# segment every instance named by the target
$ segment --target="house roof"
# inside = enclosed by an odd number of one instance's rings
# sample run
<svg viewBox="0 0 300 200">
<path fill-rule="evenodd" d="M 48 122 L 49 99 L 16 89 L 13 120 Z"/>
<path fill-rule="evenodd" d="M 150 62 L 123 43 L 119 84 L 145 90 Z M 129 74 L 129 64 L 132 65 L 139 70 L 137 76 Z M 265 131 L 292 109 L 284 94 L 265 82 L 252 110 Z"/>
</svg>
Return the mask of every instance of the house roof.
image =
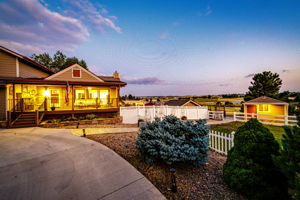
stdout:
<svg viewBox="0 0 300 200">
<path fill-rule="evenodd" d="M 42 71 L 51 75 L 52 74 L 54 74 L 54 72 L 50 69 L 45 66 L 42 65 L 27 57 L 17 53 L 2 46 L 0 46 L 0 50 L 6 53 L 17 57 L 22 61 Z"/>
<path fill-rule="evenodd" d="M 121 78 L 115 78 L 112 76 L 98 76 L 99 78 L 106 82 L 121 82 L 120 79 Z"/>
<path fill-rule="evenodd" d="M 49 84 L 58 85 L 66 85 L 67 81 L 55 80 L 46 80 L 42 78 L 29 78 L 11 77 L 0 77 L 0 84 L 15 83 L 21 83 L 36 84 L 40 84 L 51 85 Z M 126 83 L 119 81 L 121 82 L 94 82 L 72 81 L 68 81 L 68 84 L 73 85 L 80 85 L 99 86 L 103 86 L 101 85 L 110 86 L 125 86 L 126 84 Z"/>
<path fill-rule="evenodd" d="M 164 105 L 173 106 L 183 106 L 188 103 L 191 103 L 197 106 L 201 106 L 200 105 L 190 99 L 180 99 L 176 100 L 171 100 L 164 102 Z"/>
<path fill-rule="evenodd" d="M 282 101 L 269 97 L 265 96 L 261 96 L 261 97 L 256 98 L 246 102 L 244 104 L 248 105 L 255 104 L 273 104 L 282 105 L 289 104 L 287 103 Z"/>
</svg>

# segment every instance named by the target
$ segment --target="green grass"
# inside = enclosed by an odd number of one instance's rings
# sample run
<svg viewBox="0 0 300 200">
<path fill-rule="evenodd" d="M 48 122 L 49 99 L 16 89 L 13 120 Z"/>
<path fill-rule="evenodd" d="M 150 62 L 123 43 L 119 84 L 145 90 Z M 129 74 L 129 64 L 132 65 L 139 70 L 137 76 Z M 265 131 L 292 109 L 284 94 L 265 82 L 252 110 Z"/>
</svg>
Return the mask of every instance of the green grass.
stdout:
<svg viewBox="0 0 300 200">
<path fill-rule="evenodd" d="M 239 127 L 245 123 L 243 122 L 238 122 L 236 121 L 234 122 L 219 124 L 210 125 L 211 129 L 212 130 L 227 133 L 231 133 L 232 131 L 236 131 L 238 127 Z M 285 132 L 283 127 L 281 126 L 267 125 L 263 125 L 270 130 L 274 137 L 278 142 L 281 142 L 282 136 Z"/>
</svg>

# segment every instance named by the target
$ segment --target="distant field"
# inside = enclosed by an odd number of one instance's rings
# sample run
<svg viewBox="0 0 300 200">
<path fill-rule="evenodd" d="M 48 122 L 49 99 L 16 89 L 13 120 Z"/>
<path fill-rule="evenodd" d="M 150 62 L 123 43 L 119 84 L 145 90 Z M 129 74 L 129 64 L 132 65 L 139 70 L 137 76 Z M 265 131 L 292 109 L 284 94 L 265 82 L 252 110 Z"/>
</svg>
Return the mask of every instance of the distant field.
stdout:
<svg viewBox="0 0 300 200">
<path fill-rule="evenodd" d="M 194 101 L 203 106 L 212 106 L 216 105 L 217 102 L 239 102 L 243 101 L 243 98 L 225 98 L 213 99 L 197 98 L 198 99 L 194 99 Z M 241 104 L 234 104 L 234 106 L 226 106 L 225 109 L 226 112 L 226 116 L 233 116 L 233 113 L 236 112 L 240 112 L 241 106 Z M 221 107 L 220 109 L 222 109 Z"/>
</svg>

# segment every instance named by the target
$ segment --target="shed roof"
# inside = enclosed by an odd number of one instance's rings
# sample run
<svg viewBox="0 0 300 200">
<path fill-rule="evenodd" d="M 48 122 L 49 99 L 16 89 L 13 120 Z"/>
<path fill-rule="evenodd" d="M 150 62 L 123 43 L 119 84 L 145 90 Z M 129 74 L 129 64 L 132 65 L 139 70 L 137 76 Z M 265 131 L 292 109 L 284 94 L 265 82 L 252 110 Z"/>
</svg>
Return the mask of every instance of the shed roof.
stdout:
<svg viewBox="0 0 300 200">
<path fill-rule="evenodd" d="M 183 106 L 188 103 L 190 102 L 191 103 L 195 105 L 196 106 L 200 106 L 200 105 L 190 99 L 179 99 L 175 100 L 171 100 L 164 102 L 164 105 L 173 106 Z"/>
<path fill-rule="evenodd" d="M 244 104 L 248 105 L 251 104 L 271 104 L 284 105 L 289 104 L 283 101 L 278 100 L 270 97 L 265 96 L 261 96 L 261 97 L 256 98 L 246 102 Z"/>
</svg>

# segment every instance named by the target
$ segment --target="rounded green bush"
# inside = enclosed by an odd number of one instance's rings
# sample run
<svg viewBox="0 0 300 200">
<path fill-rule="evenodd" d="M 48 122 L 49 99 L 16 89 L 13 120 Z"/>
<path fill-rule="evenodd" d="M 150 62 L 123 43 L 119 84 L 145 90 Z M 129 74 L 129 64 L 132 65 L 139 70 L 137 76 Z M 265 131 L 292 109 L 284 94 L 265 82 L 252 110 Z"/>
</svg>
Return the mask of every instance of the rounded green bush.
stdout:
<svg viewBox="0 0 300 200">
<path fill-rule="evenodd" d="M 226 163 L 224 165 L 223 170 L 224 178 L 231 188 L 251 199 L 284 199 L 287 197 L 286 182 L 283 176 L 275 166 L 272 159 L 272 155 L 278 155 L 279 145 L 275 140 L 271 132 L 255 119 L 252 119 L 236 130 L 234 141 L 234 147 L 229 151 Z"/>
<path fill-rule="evenodd" d="M 162 161 L 168 164 L 171 164 L 179 162 L 190 162 L 196 165 L 201 165 L 207 162 L 208 142 L 208 135 L 209 129 L 204 120 L 200 120 L 195 122 L 189 121 L 181 121 L 178 117 L 172 116 L 167 116 L 162 120 L 156 118 L 154 122 L 149 122 L 144 126 L 140 127 L 140 134 L 136 142 L 136 146 L 142 156 L 146 162 L 151 163 L 158 161 Z"/>
</svg>

